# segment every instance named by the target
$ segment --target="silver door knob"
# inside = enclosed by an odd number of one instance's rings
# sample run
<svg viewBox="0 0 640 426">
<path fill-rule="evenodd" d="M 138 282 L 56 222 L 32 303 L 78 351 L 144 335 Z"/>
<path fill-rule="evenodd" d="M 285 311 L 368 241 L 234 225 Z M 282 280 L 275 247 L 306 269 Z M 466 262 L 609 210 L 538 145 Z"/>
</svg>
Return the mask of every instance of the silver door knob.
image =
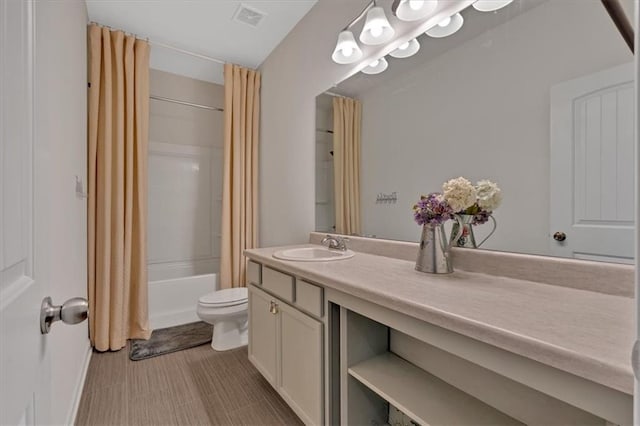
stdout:
<svg viewBox="0 0 640 426">
<path fill-rule="evenodd" d="M 41 305 L 40 326 L 42 334 L 48 334 L 52 323 L 61 320 L 66 324 L 76 324 L 85 320 L 88 315 L 88 302 L 86 299 L 78 297 L 69 299 L 63 305 L 53 306 L 51 297 L 45 297 Z"/>
<path fill-rule="evenodd" d="M 565 233 L 560 231 L 553 233 L 553 239 L 560 242 L 565 241 L 567 237 Z"/>
</svg>

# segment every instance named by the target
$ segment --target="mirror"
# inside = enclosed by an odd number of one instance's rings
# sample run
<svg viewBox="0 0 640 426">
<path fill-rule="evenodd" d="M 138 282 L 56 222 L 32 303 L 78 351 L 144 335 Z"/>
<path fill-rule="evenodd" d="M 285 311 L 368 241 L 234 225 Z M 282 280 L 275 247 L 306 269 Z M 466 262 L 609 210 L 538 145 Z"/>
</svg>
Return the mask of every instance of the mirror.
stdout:
<svg viewBox="0 0 640 426">
<path fill-rule="evenodd" d="M 444 181 L 462 176 L 474 183 L 486 178 L 500 186 L 504 201 L 493 213 L 498 229 L 481 247 L 496 250 L 629 263 L 633 262 L 634 218 L 634 145 L 633 56 L 599 0 L 516 0 L 507 7 L 488 14 L 469 7 L 463 11 L 464 25 L 453 35 L 443 38 L 419 37 L 420 49 L 416 55 L 402 60 L 387 56 L 388 70 L 376 75 L 357 73 L 316 98 L 316 229 L 320 232 L 335 232 L 337 199 L 334 193 L 333 98 L 340 95 L 359 100 L 362 108 L 359 172 L 359 235 L 418 242 L 421 228 L 413 221 L 412 207 L 422 195 L 441 191 Z M 490 222 L 472 227 L 478 241 L 489 235 L 492 227 Z M 354 200 L 338 200 L 344 205 Z"/>
</svg>

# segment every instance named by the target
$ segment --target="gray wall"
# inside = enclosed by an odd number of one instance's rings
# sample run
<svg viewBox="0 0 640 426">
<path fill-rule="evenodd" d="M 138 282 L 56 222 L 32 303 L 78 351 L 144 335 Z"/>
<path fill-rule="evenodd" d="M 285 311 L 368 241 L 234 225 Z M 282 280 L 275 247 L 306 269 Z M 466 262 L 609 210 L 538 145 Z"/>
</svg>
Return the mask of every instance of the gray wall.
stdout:
<svg viewBox="0 0 640 426">
<path fill-rule="evenodd" d="M 260 68 L 262 72 L 259 190 L 260 215 L 259 220 L 260 246 L 269 246 L 305 242 L 315 226 L 315 197 L 314 190 L 315 168 L 315 97 L 346 77 L 354 66 L 334 64 L 331 57 L 339 31 L 367 5 L 367 0 L 320 0 L 269 56 Z"/>
</svg>

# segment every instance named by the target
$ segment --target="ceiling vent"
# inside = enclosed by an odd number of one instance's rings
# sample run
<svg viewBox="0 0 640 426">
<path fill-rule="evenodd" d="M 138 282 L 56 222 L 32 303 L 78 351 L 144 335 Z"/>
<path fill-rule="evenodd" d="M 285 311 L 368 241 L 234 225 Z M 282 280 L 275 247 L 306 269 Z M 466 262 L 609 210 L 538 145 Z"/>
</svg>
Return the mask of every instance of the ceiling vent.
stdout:
<svg viewBox="0 0 640 426">
<path fill-rule="evenodd" d="M 255 27 L 257 27 L 266 15 L 265 13 L 243 4 L 240 4 L 233 17 L 233 20 Z"/>
</svg>

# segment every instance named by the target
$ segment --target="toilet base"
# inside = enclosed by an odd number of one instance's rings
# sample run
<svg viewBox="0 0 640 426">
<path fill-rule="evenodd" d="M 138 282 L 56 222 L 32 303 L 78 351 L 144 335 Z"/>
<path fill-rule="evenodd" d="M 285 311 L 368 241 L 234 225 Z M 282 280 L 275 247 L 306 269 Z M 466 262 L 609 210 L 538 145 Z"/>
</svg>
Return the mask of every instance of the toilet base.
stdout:
<svg viewBox="0 0 640 426">
<path fill-rule="evenodd" d="M 219 321 L 214 324 L 211 346 L 215 351 L 226 351 L 248 345 L 248 321 L 246 321 L 242 324 L 239 325 L 237 321 Z"/>
</svg>

